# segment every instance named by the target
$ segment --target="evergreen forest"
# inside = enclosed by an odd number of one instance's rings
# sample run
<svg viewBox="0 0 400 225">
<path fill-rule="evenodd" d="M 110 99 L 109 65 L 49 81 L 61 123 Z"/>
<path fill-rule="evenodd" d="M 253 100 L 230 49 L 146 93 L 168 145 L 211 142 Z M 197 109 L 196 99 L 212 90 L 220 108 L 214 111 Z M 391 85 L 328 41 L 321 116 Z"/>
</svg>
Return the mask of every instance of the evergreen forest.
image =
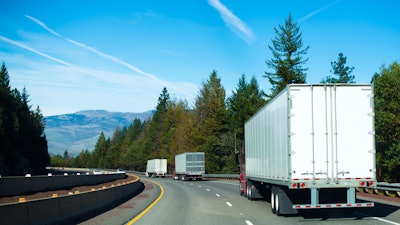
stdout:
<svg viewBox="0 0 400 225">
<path fill-rule="evenodd" d="M 8 72 L 4 62 L 0 70 L 0 175 L 9 175 L 42 174 L 50 161 L 47 146 L 47 141 L 44 132 L 45 125 L 42 114 L 39 107 L 32 109 L 30 103 L 29 95 L 25 88 L 21 91 L 11 88 Z"/>
</svg>

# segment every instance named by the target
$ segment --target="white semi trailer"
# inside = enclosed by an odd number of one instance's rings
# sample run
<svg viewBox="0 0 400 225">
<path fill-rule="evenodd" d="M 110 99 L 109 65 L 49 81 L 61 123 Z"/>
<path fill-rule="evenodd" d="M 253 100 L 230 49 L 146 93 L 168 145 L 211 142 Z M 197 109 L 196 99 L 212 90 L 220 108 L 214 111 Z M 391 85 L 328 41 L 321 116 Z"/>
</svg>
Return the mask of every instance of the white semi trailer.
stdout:
<svg viewBox="0 0 400 225">
<path fill-rule="evenodd" d="M 201 180 L 203 175 L 205 172 L 205 163 L 204 152 L 187 152 L 175 156 L 175 162 L 174 175 L 173 173 L 174 179 L 189 180 Z"/>
<path fill-rule="evenodd" d="M 242 154 L 242 169 L 240 179 L 241 193 L 251 199 L 263 197 L 270 200 L 272 212 L 279 215 L 296 213 L 300 210 L 306 209 L 374 207 L 374 202 L 356 202 L 356 187 L 376 187 L 376 168 L 374 128 L 374 109 L 373 90 L 371 85 L 342 84 L 328 85 L 307 85 L 293 84 L 287 86 L 279 95 L 272 100 L 245 123 L 245 144 Z"/>
<path fill-rule="evenodd" d="M 147 161 L 146 172 L 146 176 L 151 177 L 165 177 L 165 176 L 167 172 L 167 159 L 152 159 Z"/>
</svg>

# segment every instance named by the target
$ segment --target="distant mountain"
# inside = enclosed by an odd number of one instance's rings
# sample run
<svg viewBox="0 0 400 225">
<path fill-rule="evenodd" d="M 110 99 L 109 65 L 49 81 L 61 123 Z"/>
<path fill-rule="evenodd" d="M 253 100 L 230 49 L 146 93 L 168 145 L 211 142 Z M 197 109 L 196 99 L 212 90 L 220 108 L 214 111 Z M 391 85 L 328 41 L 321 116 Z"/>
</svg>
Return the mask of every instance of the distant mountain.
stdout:
<svg viewBox="0 0 400 225">
<path fill-rule="evenodd" d="M 81 111 L 72 114 L 68 114 L 45 117 L 45 123 L 46 125 L 45 132 L 48 143 L 49 154 L 54 155 L 59 154 L 63 154 L 66 149 L 70 155 L 77 155 L 83 150 L 87 149 L 92 152 L 100 134 L 103 131 L 106 137 L 110 137 L 117 127 L 121 128 L 129 126 L 134 120 L 136 118 L 140 119 L 142 122 L 151 118 L 154 112 L 150 110 L 142 113 L 131 113 L 111 112 L 103 110 L 87 110 Z"/>
</svg>

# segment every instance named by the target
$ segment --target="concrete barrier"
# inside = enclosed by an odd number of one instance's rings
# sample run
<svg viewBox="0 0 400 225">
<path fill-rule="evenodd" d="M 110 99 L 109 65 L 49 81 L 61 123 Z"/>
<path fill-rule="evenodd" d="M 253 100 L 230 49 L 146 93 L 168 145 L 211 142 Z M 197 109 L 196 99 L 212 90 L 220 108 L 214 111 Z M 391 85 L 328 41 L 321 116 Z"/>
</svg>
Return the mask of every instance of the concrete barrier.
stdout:
<svg viewBox="0 0 400 225">
<path fill-rule="evenodd" d="M 104 210 L 116 205 L 127 199 L 136 195 L 144 189 L 144 185 L 138 179 L 138 181 L 119 186 L 109 187 L 103 189 L 99 189 L 95 191 L 82 192 L 82 193 L 64 196 L 52 198 L 48 198 L 17 203 L 0 205 L 0 220 L 2 225 L 28 225 L 51 224 L 74 224 L 89 218 L 93 215 L 103 212 Z"/>
<path fill-rule="evenodd" d="M 70 175 L 66 176 L 62 175 L 50 176 L 44 176 L 22 177 L 0 177 L 0 197 L 12 196 L 29 193 L 45 191 L 52 190 L 56 190 L 64 188 L 68 189 L 77 186 L 82 186 L 93 185 L 112 181 L 125 178 L 126 174 L 120 173 L 115 173 L 111 174 L 91 175 Z"/>
<path fill-rule="evenodd" d="M 7 225 L 10 224 L 29 224 L 29 216 L 27 208 L 27 204 L 15 203 L 14 204 L 2 205 L 0 205 L 0 216 L 1 224 Z"/>
<path fill-rule="evenodd" d="M 59 204 L 59 200 L 56 198 L 52 198 L 48 199 L 44 199 L 26 202 L 28 212 L 29 224 L 50 224 L 54 222 L 52 221 L 59 222 L 61 219 L 61 214 Z"/>
</svg>

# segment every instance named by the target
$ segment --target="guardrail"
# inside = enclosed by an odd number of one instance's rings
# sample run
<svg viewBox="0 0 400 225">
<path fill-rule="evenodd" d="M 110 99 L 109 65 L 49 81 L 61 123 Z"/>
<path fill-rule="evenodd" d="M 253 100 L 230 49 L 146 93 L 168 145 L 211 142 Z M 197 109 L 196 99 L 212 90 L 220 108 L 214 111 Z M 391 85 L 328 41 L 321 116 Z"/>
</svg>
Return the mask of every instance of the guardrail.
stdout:
<svg viewBox="0 0 400 225">
<path fill-rule="evenodd" d="M 394 184 L 379 182 L 381 183 L 378 183 L 376 188 L 374 189 L 377 191 L 381 191 L 386 195 L 390 195 L 392 193 L 396 195 L 396 197 L 400 197 L 400 184 Z"/>
<path fill-rule="evenodd" d="M 0 197 L 11 196 L 28 193 L 44 191 L 49 190 L 55 190 L 65 188 L 69 188 L 77 186 L 81 186 L 97 184 L 109 182 L 115 180 L 124 178 L 127 175 L 120 173 L 115 173 L 96 175 L 86 174 L 82 174 L 68 175 L 67 173 L 63 175 L 54 175 L 50 174 L 47 176 L 39 176 L 17 177 L 4 177 L 0 178 Z"/>
<path fill-rule="evenodd" d="M 400 184 L 387 183 L 383 182 L 378 182 L 376 188 L 362 188 L 364 192 L 371 192 L 371 191 L 375 194 L 379 194 L 377 193 L 381 192 L 385 195 L 389 196 L 393 196 L 400 197 Z M 204 174 L 203 177 L 207 178 L 224 179 L 239 179 L 239 174 Z"/>
</svg>

